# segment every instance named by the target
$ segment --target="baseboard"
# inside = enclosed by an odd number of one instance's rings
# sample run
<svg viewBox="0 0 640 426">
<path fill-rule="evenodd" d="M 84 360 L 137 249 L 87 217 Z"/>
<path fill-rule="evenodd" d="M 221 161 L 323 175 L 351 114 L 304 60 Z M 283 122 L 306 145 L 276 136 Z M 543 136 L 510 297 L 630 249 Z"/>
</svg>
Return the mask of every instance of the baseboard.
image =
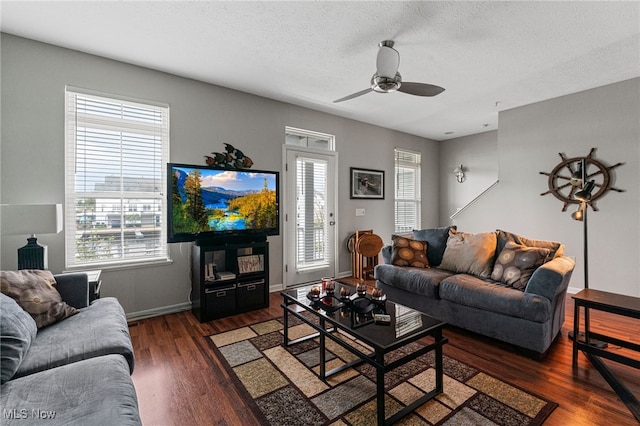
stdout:
<svg viewBox="0 0 640 426">
<path fill-rule="evenodd" d="M 580 290 L 581 292 L 582 288 L 568 287 L 567 292 L 569 294 L 577 294 Z"/>
<path fill-rule="evenodd" d="M 270 293 L 277 292 L 279 292 L 285 289 L 285 287 L 283 283 L 277 283 L 279 284 L 274 284 L 270 285 L 269 290 Z M 346 271 L 344 272 L 339 272 L 336 278 L 342 278 L 349 277 L 353 276 L 351 271 Z"/>
<path fill-rule="evenodd" d="M 269 287 L 269 293 L 280 292 L 284 290 L 284 288 L 285 288 L 283 283 L 278 283 L 276 284 L 271 284 Z"/>
<path fill-rule="evenodd" d="M 135 321 L 158 316 L 180 312 L 192 309 L 191 308 L 191 302 L 183 302 L 183 303 L 145 310 L 143 311 L 133 312 L 126 315 L 128 321 Z"/>
<path fill-rule="evenodd" d="M 339 273 L 337 278 L 343 278 L 352 276 L 352 271 L 345 271 L 347 272 L 343 272 Z"/>
</svg>

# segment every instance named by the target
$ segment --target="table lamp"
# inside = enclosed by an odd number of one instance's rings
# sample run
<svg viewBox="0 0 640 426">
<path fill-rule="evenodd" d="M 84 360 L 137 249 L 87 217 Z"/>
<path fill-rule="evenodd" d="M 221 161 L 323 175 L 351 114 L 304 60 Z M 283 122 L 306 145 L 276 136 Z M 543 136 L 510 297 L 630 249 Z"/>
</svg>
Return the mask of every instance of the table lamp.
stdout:
<svg viewBox="0 0 640 426">
<path fill-rule="evenodd" d="M 18 249 L 18 269 L 48 269 L 47 246 L 38 244 L 36 234 L 49 234 L 62 232 L 63 226 L 63 213 L 62 204 L 37 204 L 23 205 L 3 204 L 0 211 L 1 229 L 2 235 L 30 235 L 25 246 Z"/>
</svg>

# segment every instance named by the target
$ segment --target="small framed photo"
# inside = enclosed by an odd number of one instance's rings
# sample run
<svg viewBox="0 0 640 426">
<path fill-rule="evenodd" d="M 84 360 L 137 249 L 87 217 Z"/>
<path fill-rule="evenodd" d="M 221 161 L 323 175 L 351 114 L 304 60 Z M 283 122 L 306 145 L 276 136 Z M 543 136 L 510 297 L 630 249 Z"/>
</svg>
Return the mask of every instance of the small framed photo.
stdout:
<svg viewBox="0 0 640 426">
<path fill-rule="evenodd" d="M 384 199 L 384 171 L 379 170 L 375 170 L 355 168 L 350 169 L 351 192 L 350 199 Z"/>
</svg>

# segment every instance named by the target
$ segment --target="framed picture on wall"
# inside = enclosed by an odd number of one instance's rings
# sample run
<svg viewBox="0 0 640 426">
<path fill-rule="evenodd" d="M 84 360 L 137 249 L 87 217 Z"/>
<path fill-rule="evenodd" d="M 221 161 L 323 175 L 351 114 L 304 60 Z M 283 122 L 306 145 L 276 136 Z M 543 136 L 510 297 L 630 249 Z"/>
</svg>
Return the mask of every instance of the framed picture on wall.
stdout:
<svg viewBox="0 0 640 426">
<path fill-rule="evenodd" d="M 351 167 L 350 172 L 351 193 L 350 198 L 352 199 L 384 199 L 384 172 L 385 171 L 355 168 Z"/>
</svg>

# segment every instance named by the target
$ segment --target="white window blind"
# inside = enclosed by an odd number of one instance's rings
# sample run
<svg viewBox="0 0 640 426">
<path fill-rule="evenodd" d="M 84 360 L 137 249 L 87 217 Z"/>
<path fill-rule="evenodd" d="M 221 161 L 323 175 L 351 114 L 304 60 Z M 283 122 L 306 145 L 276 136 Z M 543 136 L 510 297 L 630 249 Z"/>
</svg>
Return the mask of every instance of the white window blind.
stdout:
<svg viewBox="0 0 640 426">
<path fill-rule="evenodd" d="M 421 207 L 421 191 L 420 187 L 421 173 L 421 154 L 413 152 L 395 149 L 395 232 L 409 232 L 415 229 L 420 229 L 421 221 L 420 215 Z"/>
<path fill-rule="evenodd" d="M 74 89 L 66 88 L 66 113 L 65 210 L 66 268 L 118 265 L 167 260 L 166 225 L 166 166 L 169 149 L 169 106 L 112 98 Z"/>
<path fill-rule="evenodd" d="M 327 201 L 327 162 L 322 160 L 302 157 L 297 157 L 296 162 L 297 177 L 296 175 L 297 187 L 296 195 L 297 203 L 297 221 L 296 244 L 297 249 L 296 270 L 302 270 L 329 266 L 328 216 Z"/>
</svg>

